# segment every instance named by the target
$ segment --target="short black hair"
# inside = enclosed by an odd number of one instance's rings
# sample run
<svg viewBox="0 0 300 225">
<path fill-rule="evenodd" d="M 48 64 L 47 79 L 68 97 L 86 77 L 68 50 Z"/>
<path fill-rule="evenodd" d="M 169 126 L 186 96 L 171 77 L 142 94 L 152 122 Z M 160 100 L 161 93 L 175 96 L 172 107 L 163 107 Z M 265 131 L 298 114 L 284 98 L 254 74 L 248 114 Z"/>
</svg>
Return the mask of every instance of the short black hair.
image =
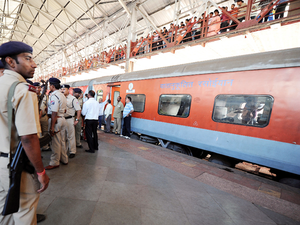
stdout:
<svg viewBox="0 0 300 225">
<path fill-rule="evenodd" d="M 95 95 L 95 92 L 92 90 L 91 90 L 87 93 L 92 97 L 96 96 Z"/>
<path fill-rule="evenodd" d="M 130 101 L 131 103 L 131 99 L 132 100 L 130 96 L 127 96 L 127 97 Z"/>
<path fill-rule="evenodd" d="M 121 99 L 123 98 L 121 96 L 117 96 Z"/>
<path fill-rule="evenodd" d="M 10 56 L 5 56 L 1 58 L 2 63 L 4 68 L 7 69 L 8 69 L 8 66 L 5 60 L 6 57 L 9 57 L 15 60 L 18 65 L 19 63 L 17 56 L 18 55 L 12 55 Z"/>
<path fill-rule="evenodd" d="M 111 103 L 111 100 L 109 99 L 106 101 L 109 103 Z"/>
<path fill-rule="evenodd" d="M 55 89 L 59 90 L 61 87 L 62 86 L 58 83 L 50 83 L 51 86 L 52 84 L 55 88 Z"/>
</svg>

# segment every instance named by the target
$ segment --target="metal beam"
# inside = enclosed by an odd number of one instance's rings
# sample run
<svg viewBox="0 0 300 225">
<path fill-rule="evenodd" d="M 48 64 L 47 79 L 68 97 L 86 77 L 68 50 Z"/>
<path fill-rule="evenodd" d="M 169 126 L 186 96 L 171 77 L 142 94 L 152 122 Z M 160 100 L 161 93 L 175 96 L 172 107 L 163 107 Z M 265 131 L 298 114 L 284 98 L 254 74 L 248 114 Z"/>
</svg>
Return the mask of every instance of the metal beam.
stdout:
<svg viewBox="0 0 300 225">
<path fill-rule="evenodd" d="M 126 5 L 123 0 L 119 0 L 119 2 L 125 10 L 129 16 L 131 16 L 131 12 L 130 11 Z"/>
</svg>

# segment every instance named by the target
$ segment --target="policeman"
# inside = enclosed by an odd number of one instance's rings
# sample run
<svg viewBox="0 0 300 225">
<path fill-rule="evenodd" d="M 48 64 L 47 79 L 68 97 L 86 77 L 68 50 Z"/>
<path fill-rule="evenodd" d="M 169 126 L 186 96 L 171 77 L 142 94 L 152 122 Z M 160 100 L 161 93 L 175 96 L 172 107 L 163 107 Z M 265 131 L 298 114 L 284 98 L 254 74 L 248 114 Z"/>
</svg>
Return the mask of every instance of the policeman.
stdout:
<svg viewBox="0 0 300 225">
<path fill-rule="evenodd" d="M 4 67 L 2 62 L 0 60 L 0 77 L 3 76 Z"/>
<path fill-rule="evenodd" d="M 62 85 L 62 89 L 65 96 L 67 100 L 67 110 L 65 114 L 66 124 L 66 130 L 67 138 L 68 148 L 70 152 L 69 158 L 74 158 L 76 153 L 76 148 L 75 131 L 75 127 L 78 123 L 81 116 L 81 108 L 78 101 L 76 97 L 70 95 L 69 90 L 70 86 L 65 84 L 66 85 Z M 76 111 L 76 117 L 74 122 L 74 120 L 75 113 Z"/>
<path fill-rule="evenodd" d="M 67 150 L 65 144 L 65 138 L 66 122 L 64 116 L 66 109 L 67 101 L 64 95 L 59 91 L 60 87 L 60 80 L 56 78 L 49 78 L 50 88 L 52 92 L 49 98 L 48 105 L 48 114 L 49 120 L 48 124 L 49 128 L 49 132 L 52 136 L 52 140 L 50 145 L 52 150 L 52 154 L 51 156 L 49 165 L 44 169 L 49 170 L 59 167 L 60 162 L 64 165 L 68 165 L 68 161 Z"/>
<path fill-rule="evenodd" d="M 76 143 L 76 147 L 81 148 L 83 148 L 80 141 L 81 137 L 82 119 L 81 113 L 80 112 L 78 123 L 75 126 L 75 131 Z M 81 96 L 82 94 L 82 90 L 79 88 L 74 88 L 73 91 L 73 95 L 78 101 L 80 108 L 82 109 L 83 104 L 83 100 Z M 75 115 L 78 119 L 78 115 L 77 112 L 75 112 Z"/>
<path fill-rule="evenodd" d="M 40 121 L 42 133 L 42 137 L 43 136 L 48 133 L 48 125 L 47 108 L 47 101 L 48 103 L 47 95 L 45 94 L 42 100 L 40 107 Z M 40 99 L 41 95 L 41 89 L 40 82 L 36 82 L 32 85 L 36 87 L 36 91 L 38 99 Z M 48 144 L 44 146 L 42 146 L 42 151 L 51 151 L 51 150 Z"/>
<path fill-rule="evenodd" d="M 9 186 L 9 171 L 8 167 L 10 154 L 15 152 L 19 141 L 21 140 L 24 150 L 35 170 L 35 174 L 30 174 L 24 171 L 22 172 L 20 192 L 20 206 L 18 212 L 5 216 L 0 215 L 0 224 L 36 224 L 36 213 L 39 197 L 39 193 L 43 192 L 48 186 L 49 182 L 49 178 L 46 173 L 41 158 L 39 140 L 37 135 L 40 131 L 40 128 L 37 99 L 34 87 L 26 83 L 25 79 L 33 77 L 36 65 L 32 57 L 33 48 L 24 43 L 15 41 L 11 41 L 0 45 L 0 54 L 1 60 L 5 69 L 4 74 L 0 79 L 0 106 L 1 110 L 0 117 L 0 141 L 1 145 L 0 162 L 0 212 L 2 212 Z M 12 102 L 13 111 L 13 115 L 11 135 L 11 142 L 9 142 L 9 136 L 7 104 L 8 100 Z M 12 99 L 8 99 L 8 93 L 11 86 L 15 81 L 20 82 L 16 87 Z"/>
</svg>

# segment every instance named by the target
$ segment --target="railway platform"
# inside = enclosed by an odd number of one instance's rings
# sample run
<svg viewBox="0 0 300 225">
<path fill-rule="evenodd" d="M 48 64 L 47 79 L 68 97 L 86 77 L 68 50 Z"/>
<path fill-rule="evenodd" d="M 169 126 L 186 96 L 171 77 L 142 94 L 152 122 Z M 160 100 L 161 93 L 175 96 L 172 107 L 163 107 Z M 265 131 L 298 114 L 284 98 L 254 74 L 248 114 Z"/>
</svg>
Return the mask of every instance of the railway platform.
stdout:
<svg viewBox="0 0 300 225">
<path fill-rule="evenodd" d="M 62 165 L 58 168 L 46 172 L 51 179 L 48 189 L 41 196 L 38 208 L 38 212 L 46 215 L 47 219 L 39 224 L 46 225 L 68 225 L 125 224 L 132 225 L 136 224 L 149 225 L 214 225 L 218 224 L 251 225 L 300 224 L 300 190 L 274 181 L 235 169 L 229 168 L 185 155 L 154 145 L 131 139 L 130 140 L 111 134 L 98 131 L 99 143 L 99 150 L 93 154 L 84 152 L 88 144 L 82 140 L 83 149 L 78 147 L 76 157 L 69 160 L 69 165 Z M 48 165 L 51 152 L 42 152 L 44 165 Z"/>
</svg>

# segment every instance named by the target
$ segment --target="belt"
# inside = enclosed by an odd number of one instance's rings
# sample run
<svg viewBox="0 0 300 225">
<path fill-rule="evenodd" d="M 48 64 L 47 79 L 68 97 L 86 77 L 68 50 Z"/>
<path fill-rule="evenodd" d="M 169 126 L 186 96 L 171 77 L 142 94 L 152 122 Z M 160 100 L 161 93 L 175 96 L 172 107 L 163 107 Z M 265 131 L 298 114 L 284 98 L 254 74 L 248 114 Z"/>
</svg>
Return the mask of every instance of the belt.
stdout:
<svg viewBox="0 0 300 225">
<path fill-rule="evenodd" d="M 72 116 L 69 116 L 65 117 L 65 119 L 69 119 L 74 117 Z"/>
<path fill-rule="evenodd" d="M 0 157 L 6 157 L 7 158 L 9 154 L 7 153 L 5 153 L 1 152 L 0 155 Z"/>
<path fill-rule="evenodd" d="M 52 114 L 48 114 L 48 117 L 51 118 L 52 116 Z M 57 116 L 57 118 L 65 118 L 62 116 Z"/>
<path fill-rule="evenodd" d="M 43 117 L 47 115 L 48 114 L 44 114 L 44 115 L 41 116 Z"/>
</svg>

